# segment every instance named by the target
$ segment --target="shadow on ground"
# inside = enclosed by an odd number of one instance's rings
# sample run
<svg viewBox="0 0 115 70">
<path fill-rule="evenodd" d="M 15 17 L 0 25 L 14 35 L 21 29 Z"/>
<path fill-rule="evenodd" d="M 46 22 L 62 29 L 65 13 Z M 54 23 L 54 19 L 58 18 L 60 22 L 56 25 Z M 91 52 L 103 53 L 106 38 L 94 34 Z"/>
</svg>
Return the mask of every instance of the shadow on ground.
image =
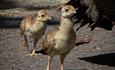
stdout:
<svg viewBox="0 0 115 70">
<path fill-rule="evenodd" d="M 113 0 L 105 0 L 107 1 L 101 0 L 102 1 L 98 0 L 95 0 L 96 7 L 98 11 L 99 14 L 98 17 L 96 15 L 96 14 L 93 15 L 93 17 L 88 17 L 88 13 L 87 15 L 86 12 L 88 8 L 88 6 L 82 5 L 82 0 L 81 1 L 81 5 L 79 0 L 71 0 L 67 3 L 65 4 L 68 5 L 72 5 L 76 8 L 79 8 L 75 11 L 77 12 L 74 16 L 75 19 L 77 19 L 76 23 L 80 22 L 81 26 L 75 30 L 77 31 L 81 28 L 85 26 L 87 24 L 89 24 L 88 28 L 89 27 L 90 27 L 92 32 L 96 27 L 98 27 L 108 30 L 112 30 L 113 26 L 112 21 L 115 21 L 115 14 L 114 16 L 115 12 L 114 14 L 115 9 L 114 11 L 115 6 L 114 2 L 115 4 L 115 1 Z M 94 22 L 93 18 L 97 18 L 95 21 Z M 106 15 L 106 18 L 103 17 L 103 15 Z M 96 11 L 92 12 L 95 13 Z M 85 1 L 83 0 L 84 2 L 85 4 Z M 90 1 L 89 4 L 91 4 Z M 92 7 L 91 11 L 93 9 Z"/>
<path fill-rule="evenodd" d="M 1 0 L 0 3 L 0 9 L 6 9 L 15 8 L 16 6 L 15 2 L 8 0 Z"/>
<path fill-rule="evenodd" d="M 104 54 L 96 56 L 88 57 L 83 58 L 79 58 L 79 59 L 84 60 L 89 62 L 98 64 L 102 65 L 106 65 L 113 66 L 115 67 L 115 53 L 107 53 L 109 54 Z"/>
<path fill-rule="evenodd" d="M 10 17 L 0 16 L 0 28 L 15 28 L 19 27 L 20 23 L 21 23 L 22 17 L 18 17 L 16 18 Z"/>
<path fill-rule="evenodd" d="M 23 18 L 24 17 L 12 17 L 0 16 L 0 20 L 1 24 L 0 22 L 0 28 L 19 28 L 21 21 Z M 58 21 L 54 19 L 54 20 L 48 22 L 48 25 L 55 25 L 59 24 L 59 21 Z"/>
</svg>

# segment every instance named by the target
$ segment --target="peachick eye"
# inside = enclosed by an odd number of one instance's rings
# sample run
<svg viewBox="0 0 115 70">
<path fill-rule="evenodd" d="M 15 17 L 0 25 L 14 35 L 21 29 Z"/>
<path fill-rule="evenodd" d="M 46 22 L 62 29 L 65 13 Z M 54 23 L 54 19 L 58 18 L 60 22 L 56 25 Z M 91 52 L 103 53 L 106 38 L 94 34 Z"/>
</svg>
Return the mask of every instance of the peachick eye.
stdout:
<svg viewBox="0 0 115 70">
<path fill-rule="evenodd" d="M 46 15 L 41 15 L 43 17 Z"/>
<path fill-rule="evenodd" d="M 68 9 L 65 9 L 66 12 L 68 12 Z"/>
</svg>

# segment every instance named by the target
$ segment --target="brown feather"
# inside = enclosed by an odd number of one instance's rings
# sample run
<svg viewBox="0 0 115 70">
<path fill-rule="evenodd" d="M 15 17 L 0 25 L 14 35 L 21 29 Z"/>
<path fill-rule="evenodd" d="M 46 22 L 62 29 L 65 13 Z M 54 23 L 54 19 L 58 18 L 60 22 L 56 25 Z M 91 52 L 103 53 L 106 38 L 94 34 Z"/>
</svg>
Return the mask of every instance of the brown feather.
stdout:
<svg viewBox="0 0 115 70">
<path fill-rule="evenodd" d="M 37 17 L 36 15 L 28 15 L 30 16 L 26 16 L 22 21 L 20 27 L 22 31 L 26 31 L 24 30 L 28 29 L 34 24 Z"/>
<path fill-rule="evenodd" d="M 45 36 L 45 37 L 43 41 L 43 45 L 42 46 L 44 50 L 48 52 L 49 49 L 51 49 L 51 45 L 53 44 L 54 40 L 54 36 L 58 29 L 57 28 L 53 30 L 49 30 Z"/>
</svg>

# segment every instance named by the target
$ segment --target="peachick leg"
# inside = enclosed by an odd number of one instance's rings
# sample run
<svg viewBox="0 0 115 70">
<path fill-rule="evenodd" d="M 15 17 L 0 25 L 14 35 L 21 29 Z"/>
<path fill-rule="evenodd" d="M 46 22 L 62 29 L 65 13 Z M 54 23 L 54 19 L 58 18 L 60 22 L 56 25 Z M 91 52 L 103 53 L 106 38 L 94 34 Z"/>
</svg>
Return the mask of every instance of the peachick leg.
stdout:
<svg viewBox="0 0 115 70">
<path fill-rule="evenodd" d="M 24 40 L 23 45 L 24 47 L 28 47 L 28 44 L 26 35 L 24 35 Z"/>
<path fill-rule="evenodd" d="M 34 39 L 33 38 L 34 45 L 33 46 L 33 50 L 31 54 L 31 56 L 37 55 L 39 55 L 34 52 L 36 51 L 35 48 L 38 41 L 38 38 Z"/>
<path fill-rule="evenodd" d="M 51 63 L 53 56 L 49 56 L 48 59 L 48 63 L 47 70 L 50 70 Z"/>
<path fill-rule="evenodd" d="M 64 60 L 66 55 L 61 55 L 60 58 L 61 66 L 61 70 L 64 70 Z"/>
</svg>

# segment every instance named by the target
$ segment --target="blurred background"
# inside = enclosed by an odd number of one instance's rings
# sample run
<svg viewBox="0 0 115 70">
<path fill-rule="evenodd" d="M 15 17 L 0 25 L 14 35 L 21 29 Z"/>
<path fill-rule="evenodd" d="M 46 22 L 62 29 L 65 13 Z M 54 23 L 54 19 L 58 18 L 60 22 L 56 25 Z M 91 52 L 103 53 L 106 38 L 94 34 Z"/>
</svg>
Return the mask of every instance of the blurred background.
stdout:
<svg viewBox="0 0 115 70">
<path fill-rule="evenodd" d="M 58 8 L 68 2 L 69 0 L 1 0 L 0 3 L 0 70 L 46 70 L 47 60 L 47 56 L 43 55 L 39 55 L 34 57 L 27 56 L 28 52 L 29 54 L 31 49 L 32 44 L 30 40 L 29 43 L 30 49 L 28 50 L 21 45 L 23 40 L 22 36 L 20 35 L 20 31 L 19 26 L 21 21 L 24 17 L 28 15 L 35 14 L 41 9 L 47 9 L 51 12 L 50 13 L 54 18 L 55 19 L 51 22 L 49 24 L 46 32 L 50 29 L 52 29 L 58 26 L 59 25 L 60 15 L 61 15 L 60 11 L 56 11 Z M 75 29 L 76 33 L 76 35 L 78 38 L 88 36 L 91 40 L 90 42 L 86 44 L 80 45 L 74 48 L 65 60 L 65 70 L 115 70 L 115 26 L 110 26 L 105 23 L 106 22 L 100 22 L 104 24 L 102 24 L 105 28 L 99 26 L 94 28 L 95 29 L 91 31 L 91 30 L 90 26 L 88 29 L 89 24 L 88 23 L 81 25 L 83 20 L 79 21 L 81 22 L 76 22 Z M 115 3 L 114 0 L 108 0 L 111 2 L 107 2 L 107 0 L 94 0 L 100 5 L 99 7 L 103 8 L 105 13 L 105 10 L 111 11 L 109 13 L 112 11 L 115 11 L 115 7 L 113 3 Z M 60 57 L 56 57 L 53 61 L 51 66 L 52 70 L 60 70 L 59 60 L 57 59 Z M 38 42 L 36 49 L 39 49 L 41 42 Z M 107 9 L 102 7 L 110 7 Z M 85 1 L 87 2 L 91 0 L 84 0 Z M 90 20 L 91 19 L 87 19 L 88 17 L 86 18 L 86 20 Z M 105 27 L 111 27 L 109 29 Z M 110 23 L 114 23 L 113 21 Z M 70 0 L 72 1 L 74 1 L 75 0 Z M 82 1 L 84 1 L 83 0 L 79 0 Z M 89 8 L 88 5 L 87 8 Z M 77 29 L 78 27 L 78 30 L 76 30 Z"/>
</svg>

